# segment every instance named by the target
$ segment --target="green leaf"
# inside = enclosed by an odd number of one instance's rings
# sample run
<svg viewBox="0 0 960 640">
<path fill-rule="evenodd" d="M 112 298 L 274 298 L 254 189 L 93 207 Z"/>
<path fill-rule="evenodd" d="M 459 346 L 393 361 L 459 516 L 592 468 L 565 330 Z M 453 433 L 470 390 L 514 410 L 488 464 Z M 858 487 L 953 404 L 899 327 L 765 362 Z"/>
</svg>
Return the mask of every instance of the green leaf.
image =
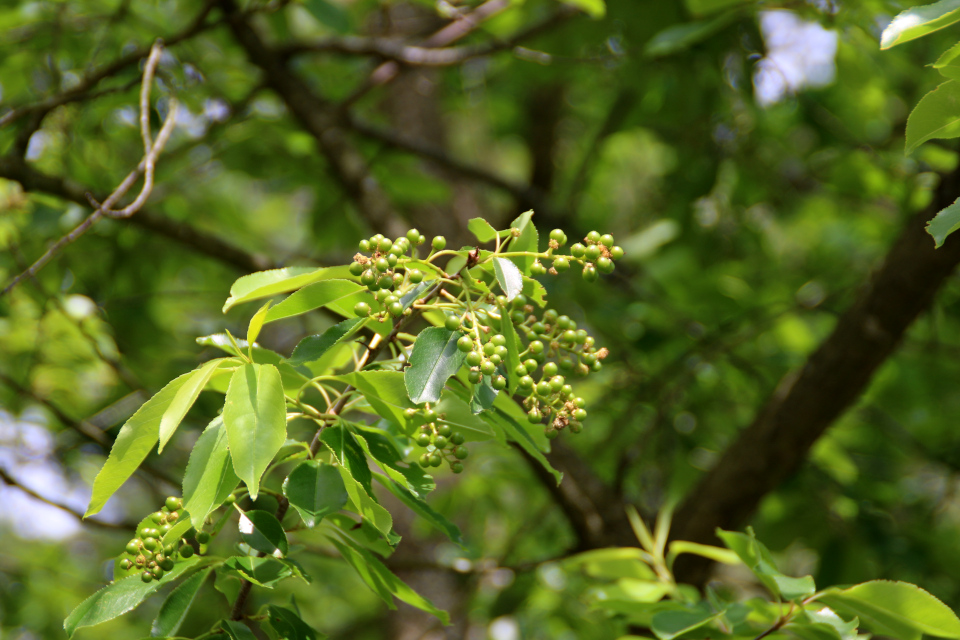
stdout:
<svg viewBox="0 0 960 640">
<path fill-rule="evenodd" d="M 234 556 L 227 559 L 223 565 L 226 569 L 234 572 L 242 578 L 247 580 L 258 586 L 273 589 L 280 581 L 296 575 L 291 566 L 275 558 L 267 557 Z"/>
<path fill-rule="evenodd" d="M 568 558 L 563 561 L 564 565 L 573 569 L 578 568 L 591 577 L 608 580 L 626 578 L 644 581 L 656 580 L 656 573 L 643 561 L 644 555 L 641 549 L 630 547 L 622 548 L 608 548 L 593 550 L 581 553 Z"/>
<path fill-rule="evenodd" d="M 365 301 L 372 304 L 376 301 L 366 288 L 355 282 L 348 280 L 330 279 L 314 283 L 300 289 L 272 308 L 266 316 L 266 322 L 271 322 L 305 313 L 321 307 L 331 306 L 339 312 L 348 311 L 342 315 L 354 317 L 353 306 L 360 301 Z M 349 299 L 350 304 L 345 307 L 344 302 Z"/>
<path fill-rule="evenodd" d="M 606 12 L 606 6 L 604 0 L 561 0 L 566 4 L 573 6 L 585 12 L 591 17 L 595 19 L 603 18 Z"/>
<path fill-rule="evenodd" d="M 960 42 L 959 42 L 943 53 L 933 65 L 933 68 L 940 69 L 949 65 L 960 56 Z"/>
<path fill-rule="evenodd" d="M 211 378 L 220 364 L 228 359 L 218 358 L 209 361 L 189 374 L 188 378 L 177 391 L 172 401 L 163 414 L 160 423 L 158 433 L 159 442 L 158 453 L 163 451 L 164 447 Z"/>
<path fill-rule="evenodd" d="M 924 96 L 909 115 L 906 128 L 906 153 L 910 153 L 918 146 L 928 140 L 936 138 L 954 138 L 960 136 L 960 82 L 951 80 L 942 84 Z"/>
<path fill-rule="evenodd" d="M 388 436 L 380 430 L 354 425 L 356 440 L 368 457 L 374 460 L 384 471 L 391 478 L 419 497 L 423 497 L 436 487 L 431 476 L 427 475 L 419 465 L 407 465 Z"/>
<path fill-rule="evenodd" d="M 64 621 L 64 629 L 70 638 L 79 628 L 96 625 L 115 618 L 134 609 L 141 603 L 161 587 L 175 581 L 183 574 L 200 562 L 202 558 L 196 557 L 178 562 L 171 571 L 165 573 L 162 579 L 144 583 L 138 575 L 129 576 L 104 587 L 78 605 Z"/>
<path fill-rule="evenodd" d="M 286 556 L 289 549 L 285 532 L 281 524 L 273 514 L 262 510 L 251 510 L 241 513 L 238 526 L 241 537 L 250 547 L 267 555 L 278 557 Z"/>
<path fill-rule="evenodd" d="M 319 22 L 340 34 L 349 33 L 352 27 L 349 14 L 344 8 L 327 0 L 306 0 L 304 5 L 308 12 Z"/>
<path fill-rule="evenodd" d="M 161 544 L 164 545 L 178 543 L 180 539 L 192 526 L 190 515 L 186 510 L 182 510 L 180 519 L 165 533 L 161 536 Z"/>
<path fill-rule="evenodd" d="M 655 34 L 646 44 L 644 48 L 644 55 L 651 58 L 662 57 L 674 54 L 683 51 L 708 38 L 732 23 L 737 16 L 738 12 L 729 12 L 711 20 L 699 21 L 671 26 Z"/>
<path fill-rule="evenodd" d="M 954 203 L 937 213 L 935 217 L 929 221 L 926 227 L 927 232 L 933 237 L 937 248 L 943 245 L 946 238 L 960 227 L 960 197 Z"/>
<path fill-rule="evenodd" d="M 499 392 L 492 387 L 489 376 L 485 376 L 480 383 L 473 385 L 473 393 L 470 404 L 471 411 L 476 415 L 488 409 L 494 404 Z"/>
<path fill-rule="evenodd" d="M 517 266 L 510 260 L 498 257 L 493 260 L 493 264 L 497 280 L 508 301 L 512 300 L 523 291 L 523 276 Z"/>
<path fill-rule="evenodd" d="M 174 589 L 167 597 L 163 603 L 152 625 L 151 636 L 158 637 L 175 635 L 179 629 L 203 584 L 212 571 L 212 567 L 192 575 Z"/>
<path fill-rule="evenodd" d="M 449 615 L 444 611 L 439 609 L 431 602 L 417 593 L 386 568 L 380 560 L 367 550 L 354 543 L 349 537 L 342 535 L 330 535 L 330 541 L 347 561 L 353 567 L 368 586 L 384 600 L 390 608 L 395 608 L 391 598 L 391 594 L 404 602 L 429 613 L 441 620 L 444 625 L 449 625 Z"/>
<path fill-rule="evenodd" d="M 221 620 L 220 625 L 230 639 L 231 640 L 256 640 L 256 636 L 242 621 L 225 620 Z"/>
<path fill-rule="evenodd" d="M 698 15 L 708 14 L 723 10 L 738 5 L 746 4 L 752 0 L 686 0 L 686 6 L 691 13 Z"/>
<path fill-rule="evenodd" d="M 290 609 L 273 605 L 267 605 L 267 620 L 269 624 L 283 640 L 317 640 L 327 637 L 317 633 L 302 620 L 296 612 Z"/>
<path fill-rule="evenodd" d="M 405 415 L 404 411 L 415 406 L 410 400 L 408 395 L 403 372 L 395 371 L 361 371 L 343 376 L 343 379 L 349 383 L 362 393 L 374 411 L 383 418 L 399 426 L 407 433 L 411 433 L 415 424 Z"/>
<path fill-rule="evenodd" d="M 289 267 L 285 268 L 259 272 L 240 277 L 230 288 L 230 296 L 226 301 L 223 308 L 224 313 L 238 304 L 257 299 L 273 296 L 295 290 L 326 277 L 330 277 L 331 270 L 326 268 L 302 267 Z"/>
<path fill-rule="evenodd" d="M 554 469 L 536 443 L 523 426 L 518 423 L 510 416 L 501 410 L 484 412 L 480 417 L 496 429 L 501 430 L 508 439 L 519 444 L 524 451 L 538 462 L 556 479 L 558 487 L 562 479 L 563 474 Z"/>
<path fill-rule="evenodd" d="M 684 553 L 693 554 L 726 564 L 740 564 L 741 560 L 736 553 L 728 549 L 686 541 L 676 540 L 669 543 L 669 552 L 668 557 L 673 558 Z"/>
<path fill-rule="evenodd" d="M 505 345 L 507 349 L 507 355 L 505 361 L 506 370 L 512 374 L 521 363 L 520 356 L 520 347 L 521 343 L 516 331 L 509 312 L 505 307 L 500 306 L 501 324 L 501 333 L 505 339 Z M 519 377 L 515 375 L 507 375 L 508 386 L 507 389 L 509 396 L 515 394 L 518 385 Z"/>
<path fill-rule="evenodd" d="M 365 320 L 361 318 L 349 318 L 328 329 L 322 334 L 305 337 L 298 343 L 289 359 L 290 364 L 297 366 L 317 361 L 330 349 L 341 342 L 345 338 L 353 334 Z"/>
<path fill-rule="evenodd" d="M 839 612 L 858 616 L 861 622 L 876 633 L 904 640 L 918 640 L 924 634 L 945 638 L 960 638 L 960 620 L 950 608 L 931 594 L 912 584 L 901 582 L 878 580 L 864 583 L 845 589 L 830 588 L 817 600 Z"/>
<path fill-rule="evenodd" d="M 845 621 L 833 611 L 827 607 L 823 607 L 817 610 L 804 610 L 804 616 L 812 623 L 819 625 L 828 625 L 834 629 L 836 638 L 837 636 L 841 640 L 856 640 L 858 634 L 859 620 L 856 616 L 849 622 Z"/>
<path fill-rule="evenodd" d="M 251 319 L 248 325 L 247 338 L 247 342 L 250 346 L 255 343 L 258 336 L 267 317 L 271 305 L 271 301 L 267 301 L 254 315 Z"/>
<path fill-rule="evenodd" d="M 926 35 L 960 21 L 960 0 L 941 0 L 941 1 L 908 9 L 898 14 L 884 30 L 881 36 L 881 49 L 888 49 L 892 47 Z"/>
<path fill-rule="evenodd" d="M 310 528 L 314 527 L 326 516 L 343 508 L 349 498 L 339 471 L 331 465 L 319 461 L 311 460 L 302 463 L 292 471 L 283 483 L 283 493 L 300 515 L 305 525 Z"/>
<path fill-rule="evenodd" d="M 375 478 L 409 508 L 419 515 L 455 543 L 461 545 L 463 544 L 461 532 L 458 527 L 432 508 L 427 502 L 410 491 L 404 485 L 376 473 Z"/>
<path fill-rule="evenodd" d="M 410 359 L 411 366 L 404 371 L 404 380 L 409 397 L 414 403 L 435 402 L 439 399 L 447 380 L 462 367 L 466 355 L 457 348 L 457 341 L 462 334 L 439 327 L 429 327 L 421 332 L 414 344 Z"/>
<path fill-rule="evenodd" d="M 222 504 L 237 486 L 240 480 L 234 471 L 228 448 L 228 440 L 222 417 L 218 415 L 201 435 L 194 446 L 187 465 L 183 481 L 183 498 L 184 510 L 190 514 L 193 526 L 199 529 L 208 515 Z"/>
<path fill-rule="evenodd" d="M 472 232 L 479 242 L 484 243 L 493 241 L 498 235 L 497 229 L 493 228 L 485 219 L 479 218 L 473 218 L 468 221 L 468 230 Z"/>
<path fill-rule="evenodd" d="M 233 466 L 236 473 L 247 486 L 252 500 L 258 496 L 260 478 L 286 439 L 286 407 L 281 379 L 277 368 L 271 365 L 247 364 L 235 371 L 228 387 L 223 414 Z"/>
<path fill-rule="evenodd" d="M 84 515 L 85 518 L 98 513 L 107 501 L 141 464 L 158 440 L 160 423 L 164 414 L 171 404 L 179 390 L 193 374 L 192 372 L 180 376 L 169 383 L 135 412 L 127 421 L 118 434 L 106 462 L 95 478 L 90 503 Z"/>
<path fill-rule="evenodd" d="M 442 416 L 436 422 L 450 425 L 455 431 L 459 431 L 464 437 L 466 441 L 477 441 L 488 440 L 496 436 L 495 432 L 486 421 L 474 414 L 466 402 L 451 392 L 445 392 L 435 409 Z"/>
<path fill-rule="evenodd" d="M 530 277 L 523 276 L 523 288 L 522 293 L 532 302 L 541 308 L 545 306 L 546 302 L 546 290 L 541 283 Z"/>
<path fill-rule="evenodd" d="M 748 526 L 746 534 L 717 530 L 717 536 L 723 540 L 727 547 L 734 551 L 739 557 L 771 592 L 784 598 L 790 600 L 811 595 L 816 591 L 813 578 L 809 576 L 798 578 L 789 577 L 779 572 L 768 549 L 756 539 L 753 529 Z"/>
<path fill-rule="evenodd" d="M 661 640 L 671 640 L 683 634 L 707 625 L 721 616 L 724 612 L 696 611 L 662 611 L 654 614 L 651 630 Z"/>
<path fill-rule="evenodd" d="M 347 469 L 342 466 L 337 467 L 343 480 L 348 495 L 358 514 L 371 524 L 385 536 L 389 536 L 393 524 L 392 517 L 388 511 L 378 503 L 350 473 Z"/>
<path fill-rule="evenodd" d="M 538 252 L 538 232 L 531 220 L 534 211 L 528 211 L 523 214 L 511 222 L 511 229 L 518 229 L 519 235 L 510 242 L 509 250 L 512 252 L 517 251 Z M 515 259 L 514 261 L 521 271 L 526 275 L 530 275 L 530 268 L 536 259 L 530 256 L 523 256 Z M 602 5 L 601 0 L 597 0 L 597 3 Z M 591 2 L 594 0 L 587 0 Z"/>
<path fill-rule="evenodd" d="M 370 470 L 363 450 L 350 429 L 342 422 L 324 429 L 321 435 L 321 440 L 334 454 L 341 465 L 358 481 L 368 494 L 372 494 L 372 479 Z"/>
</svg>

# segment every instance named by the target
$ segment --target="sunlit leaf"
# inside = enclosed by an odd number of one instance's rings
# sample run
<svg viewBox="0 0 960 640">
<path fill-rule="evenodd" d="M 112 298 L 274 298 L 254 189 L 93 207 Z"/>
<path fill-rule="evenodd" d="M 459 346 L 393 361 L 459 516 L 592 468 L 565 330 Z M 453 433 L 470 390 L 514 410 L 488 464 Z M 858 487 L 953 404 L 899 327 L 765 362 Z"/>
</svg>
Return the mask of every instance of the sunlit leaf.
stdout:
<svg viewBox="0 0 960 640">
<path fill-rule="evenodd" d="M 910 153 L 918 146 L 928 140 L 938 138 L 950 139 L 960 136 L 960 81 L 950 80 L 940 85 L 922 98 L 908 117 L 906 129 L 906 153 Z"/>
<path fill-rule="evenodd" d="M 960 21 L 960 0 L 941 0 L 930 4 L 913 7 L 898 14 L 884 30 L 881 36 L 881 49 L 887 49 L 899 44 L 921 37 Z"/>
</svg>

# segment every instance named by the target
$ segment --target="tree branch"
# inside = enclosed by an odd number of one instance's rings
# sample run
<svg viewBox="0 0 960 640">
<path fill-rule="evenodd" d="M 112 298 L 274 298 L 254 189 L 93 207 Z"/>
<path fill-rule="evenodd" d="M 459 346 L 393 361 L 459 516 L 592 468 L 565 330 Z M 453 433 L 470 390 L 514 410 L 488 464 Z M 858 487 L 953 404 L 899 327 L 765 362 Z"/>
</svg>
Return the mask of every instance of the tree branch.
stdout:
<svg viewBox="0 0 960 640">
<path fill-rule="evenodd" d="M 740 527 L 754 511 L 763 497 L 800 468 L 813 444 L 839 416 L 854 404 L 870 382 L 874 372 L 895 350 L 912 322 L 930 306 L 937 291 L 960 263 L 960 238 L 950 238 L 942 248 L 937 249 L 924 227 L 933 214 L 951 203 L 960 191 L 960 169 L 942 180 L 931 206 L 912 218 L 854 304 L 840 318 L 832 333 L 810 357 L 799 371 L 788 373 L 753 422 L 724 453 L 718 463 L 706 473 L 675 514 L 673 535 L 678 539 L 704 543 L 714 542 L 714 529 Z M 685 555 L 686 561 L 677 565 L 678 578 L 699 585 L 705 581 L 710 563 Z"/>
</svg>

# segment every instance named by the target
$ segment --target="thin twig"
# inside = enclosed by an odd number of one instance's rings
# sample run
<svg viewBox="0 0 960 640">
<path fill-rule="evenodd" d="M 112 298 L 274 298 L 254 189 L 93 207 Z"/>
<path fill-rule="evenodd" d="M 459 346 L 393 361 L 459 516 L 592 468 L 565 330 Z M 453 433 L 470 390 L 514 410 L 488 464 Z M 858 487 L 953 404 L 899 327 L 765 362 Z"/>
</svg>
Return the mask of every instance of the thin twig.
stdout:
<svg viewBox="0 0 960 640">
<path fill-rule="evenodd" d="M 0 297 L 9 292 L 26 278 L 32 278 L 54 257 L 65 247 L 78 239 L 104 216 L 115 218 L 126 218 L 137 212 L 144 204 L 152 191 L 154 168 L 157 158 L 168 140 L 176 122 L 177 103 L 170 98 L 168 112 L 155 144 L 151 142 L 149 127 L 149 98 L 154 74 L 162 52 L 163 43 L 158 40 L 153 46 L 145 66 L 140 104 L 141 108 L 141 134 L 144 144 L 144 158 L 139 164 L 103 202 L 97 206 L 94 212 L 69 233 L 56 242 L 38 259 L 29 268 L 18 275 L 0 292 Z M 115 211 L 111 209 L 137 181 L 142 174 L 145 181 L 137 198 L 125 208 Z"/>
<path fill-rule="evenodd" d="M 84 520 L 82 514 L 65 505 L 53 501 L 41 495 L 25 486 L 11 476 L 2 468 L 0 468 L 0 479 L 9 486 L 16 488 L 39 501 L 68 513 L 84 523 L 88 523 L 99 527 L 116 530 L 136 531 L 136 524 L 116 524 L 98 520 L 88 519 Z"/>
</svg>

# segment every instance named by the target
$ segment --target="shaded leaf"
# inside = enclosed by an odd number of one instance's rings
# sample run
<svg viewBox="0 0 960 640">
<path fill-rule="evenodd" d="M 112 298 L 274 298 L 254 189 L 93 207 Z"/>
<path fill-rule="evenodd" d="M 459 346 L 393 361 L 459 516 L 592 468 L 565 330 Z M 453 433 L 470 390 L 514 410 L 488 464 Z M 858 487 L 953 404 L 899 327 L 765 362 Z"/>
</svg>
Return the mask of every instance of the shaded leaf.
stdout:
<svg viewBox="0 0 960 640">
<path fill-rule="evenodd" d="M 222 504 L 235 489 L 240 481 L 234 470 L 228 449 L 228 440 L 222 417 L 218 415 L 201 435 L 194 446 L 187 465 L 183 481 L 183 498 L 184 510 L 189 513 L 193 526 L 199 529 L 208 515 Z"/>
<path fill-rule="evenodd" d="M 435 408 L 441 417 L 436 422 L 450 425 L 455 431 L 459 431 L 464 437 L 466 441 L 478 441 L 487 440 L 495 437 L 495 432 L 485 420 L 474 414 L 466 402 L 452 393 L 445 393 Z"/>
<path fill-rule="evenodd" d="M 110 497 L 128 479 L 144 460 L 158 440 L 160 423 L 164 414 L 171 404 L 179 390 L 193 374 L 192 372 L 180 376 L 169 383 L 135 412 L 127 421 L 119 432 L 106 461 L 94 480 L 91 501 L 83 517 L 88 517 L 99 512 Z"/>
<path fill-rule="evenodd" d="M 960 199 L 957 199 L 954 203 L 937 213 L 935 217 L 929 221 L 926 227 L 927 232 L 933 237 L 937 248 L 943 245 L 946 238 L 960 227 Z"/>
<path fill-rule="evenodd" d="M 230 290 L 230 296 L 226 301 L 223 308 L 224 313 L 234 306 L 240 303 L 293 291 L 330 275 L 333 271 L 325 268 L 303 267 L 289 267 L 259 272 L 244 276 L 235 281 Z"/>
<path fill-rule="evenodd" d="M 470 404 L 471 411 L 475 414 L 479 414 L 493 406 L 499 392 L 492 387 L 489 376 L 485 376 L 481 382 L 473 385 L 473 392 Z"/>
<path fill-rule="evenodd" d="M 161 587 L 174 581 L 202 560 L 198 556 L 177 563 L 171 571 L 165 573 L 162 579 L 145 584 L 137 574 L 116 581 L 104 587 L 78 605 L 64 621 L 64 629 L 70 638 L 79 628 L 96 625 L 108 621 L 132 610 Z"/>
<path fill-rule="evenodd" d="M 667 56 L 683 51 L 715 34 L 733 22 L 738 15 L 735 11 L 722 15 L 712 20 L 699 21 L 671 26 L 655 34 L 647 43 L 644 48 L 644 55 L 651 58 Z"/>
<path fill-rule="evenodd" d="M 540 463 L 556 480 L 559 485 L 564 475 L 552 467 L 537 444 L 523 426 L 515 421 L 512 417 L 500 410 L 484 412 L 480 417 L 493 427 L 503 432 L 507 439 L 517 443 L 528 454 Z"/>
<path fill-rule="evenodd" d="M 232 640 L 256 640 L 256 636 L 242 621 L 225 620 L 221 620 L 220 624 L 222 629 L 226 632 L 226 635 Z"/>
<path fill-rule="evenodd" d="M 717 530 L 717 535 L 729 548 L 735 552 L 757 577 L 771 592 L 788 600 L 811 595 L 816 591 L 813 578 L 809 576 L 798 578 L 786 576 L 778 570 L 768 549 L 756 539 L 752 528 L 748 527 L 747 534 Z"/>
<path fill-rule="evenodd" d="M 348 33 L 351 29 L 351 22 L 348 12 L 342 7 L 328 0 L 306 0 L 304 5 L 308 12 L 322 24 L 340 34 Z"/>
<path fill-rule="evenodd" d="M 402 502 L 454 542 L 461 545 L 463 544 L 461 532 L 458 527 L 432 508 L 427 502 L 410 491 L 403 485 L 376 473 L 375 478 Z"/>
<path fill-rule="evenodd" d="M 281 581 L 294 575 L 293 569 L 287 564 L 275 558 L 265 557 L 233 556 L 224 561 L 224 567 L 256 585 L 267 588 L 273 588 Z"/>
<path fill-rule="evenodd" d="M 151 635 L 155 637 L 160 636 L 172 636 L 178 631 L 203 584 L 212 571 L 212 568 L 195 573 L 174 589 L 166 598 L 152 624 Z"/>
<path fill-rule="evenodd" d="M 305 337 L 298 343 L 289 359 L 290 364 L 298 366 L 319 360 L 330 349 L 341 342 L 345 338 L 353 334 L 366 320 L 361 318 L 349 318 L 328 329 L 322 334 Z"/>
<path fill-rule="evenodd" d="M 720 617 L 723 612 L 698 611 L 661 611 L 654 615 L 651 629 L 660 640 L 671 640 L 676 637 L 704 626 Z"/>
<path fill-rule="evenodd" d="M 348 496 L 339 471 L 331 465 L 318 461 L 307 461 L 302 463 L 292 471 L 283 483 L 283 493 L 300 515 L 305 525 L 311 528 L 317 525 L 325 516 L 338 511 L 345 506 Z"/>
<path fill-rule="evenodd" d="M 405 432 L 410 434 L 414 425 L 404 412 L 406 409 L 415 407 L 408 395 L 403 372 L 395 371 L 361 371 L 346 375 L 342 377 L 364 395 L 367 401 L 379 416 L 401 427 Z"/>
<path fill-rule="evenodd" d="M 252 548 L 265 554 L 277 557 L 285 556 L 288 552 L 288 542 L 282 525 L 273 514 L 262 510 L 249 510 L 241 514 L 239 520 L 238 527 L 242 540 Z"/>
<path fill-rule="evenodd" d="M 382 429 L 365 427 L 361 425 L 354 425 L 357 440 L 368 456 L 376 462 L 389 476 L 419 497 L 423 498 L 436 487 L 433 478 L 422 469 L 419 465 L 407 463 L 389 434 Z"/>
<path fill-rule="evenodd" d="M 702 15 L 717 12 L 738 5 L 744 5 L 752 0 L 686 0 L 686 6 L 691 13 L 698 15 Z"/>
<path fill-rule="evenodd" d="M 410 360 L 411 366 L 404 371 L 404 380 L 409 397 L 414 403 L 435 402 L 439 399 L 447 380 L 462 367 L 466 355 L 457 348 L 457 341 L 462 334 L 439 327 L 430 327 L 422 331 L 414 344 Z"/>
<path fill-rule="evenodd" d="M 319 634 L 303 621 L 296 612 L 290 609 L 273 605 L 267 605 L 267 620 L 271 627 L 285 640 L 315 640 L 327 637 Z"/>
<path fill-rule="evenodd" d="M 604 0 L 561 0 L 565 3 L 580 9 L 586 13 L 592 18 L 597 19 L 604 17 L 606 10 L 606 6 Z"/>
<path fill-rule="evenodd" d="M 258 496 L 260 478 L 286 439 L 286 407 L 281 379 L 277 368 L 271 365 L 247 364 L 235 371 L 228 387 L 223 414 L 234 471 L 248 487 L 252 500 Z"/>
</svg>

